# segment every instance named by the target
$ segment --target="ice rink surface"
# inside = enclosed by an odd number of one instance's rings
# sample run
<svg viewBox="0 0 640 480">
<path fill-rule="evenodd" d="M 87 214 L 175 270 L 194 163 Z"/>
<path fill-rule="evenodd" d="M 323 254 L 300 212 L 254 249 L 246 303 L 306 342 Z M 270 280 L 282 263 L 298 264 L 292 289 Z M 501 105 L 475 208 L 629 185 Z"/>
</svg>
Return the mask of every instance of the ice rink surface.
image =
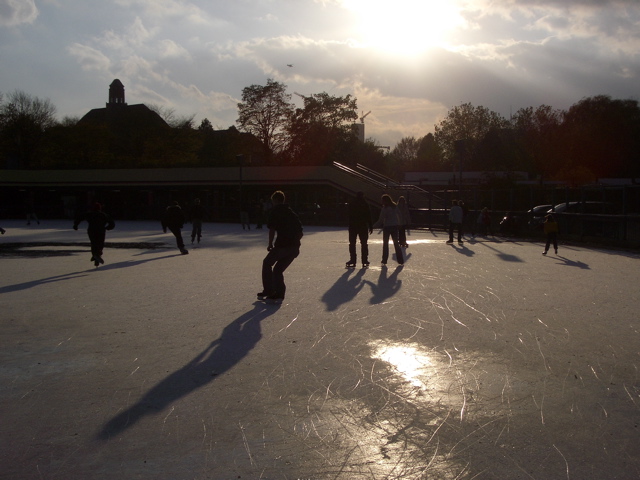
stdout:
<svg viewBox="0 0 640 480">
<path fill-rule="evenodd" d="M 172 236 L 161 232 L 159 222 L 120 222 L 108 234 L 103 267 L 92 267 L 85 230 L 72 231 L 71 222 L 49 221 L 27 227 L 24 221 L 4 221 L 7 233 L 0 238 L 1 277 L 0 282 L 0 479 L 492 479 L 640 479 L 640 256 L 636 253 L 560 244 L 559 255 L 542 256 L 543 244 L 489 237 L 447 246 L 443 232 L 411 231 L 406 265 L 380 266 L 381 234 L 371 236 L 371 268 L 344 269 L 348 255 L 345 229 L 306 227 L 300 255 L 286 272 L 287 297 L 282 305 L 268 305 L 256 300 L 267 242 L 267 230 L 243 231 L 239 225 L 205 223 L 202 244 L 191 249 L 187 224 L 184 235 L 190 255 L 179 255 Z"/>
</svg>

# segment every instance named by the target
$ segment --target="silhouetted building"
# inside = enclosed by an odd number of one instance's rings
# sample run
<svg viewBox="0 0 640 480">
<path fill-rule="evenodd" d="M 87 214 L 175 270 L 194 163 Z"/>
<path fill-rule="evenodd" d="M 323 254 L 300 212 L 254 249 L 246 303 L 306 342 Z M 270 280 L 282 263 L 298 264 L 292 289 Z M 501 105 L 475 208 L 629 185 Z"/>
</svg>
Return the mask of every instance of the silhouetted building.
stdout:
<svg viewBox="0 0 640 480">
<path fill-rule="evenodd" d="M 160 115 L 143 104 L 129 105 L 125 102 L 125 87 L 119 79 L 114 79 L 109 88 L 108 101 L 105 108 L 92 109 L 80 119 L 79 124 L 101 124 L 117 131 L 128 128 L 132 128 L 136 130 L 145 129 L 166 129 L 170 128 Z"/>
</svg>

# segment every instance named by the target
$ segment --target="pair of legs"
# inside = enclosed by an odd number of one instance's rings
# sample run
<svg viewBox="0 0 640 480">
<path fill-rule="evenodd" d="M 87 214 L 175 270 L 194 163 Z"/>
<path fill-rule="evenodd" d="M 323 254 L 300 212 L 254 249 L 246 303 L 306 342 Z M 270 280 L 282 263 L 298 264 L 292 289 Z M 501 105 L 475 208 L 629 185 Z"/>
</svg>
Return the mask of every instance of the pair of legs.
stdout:
<svg viewBox="0 0 640 480">
<path fill-rule="evenodd" d="M 192 222 L 191 242 L 193 243 L 197 236 L 197 240 L 199 244 L 202 236 L 202 220 L 198 219 L 193 219 Z"/>
<path fill-rule="evenodd" d="M 368 245 L 368 235 L 369 237 L 368 227 L 361 228 L 351 227 L 349 229 L 349 250 L 350 258 L 349 263 L 355 264 L 357 260 L 356 245 L 357 239 L 360 239 L 361 249 L 361 258 L 363 264 L 369 264 L 368 256 L 369 252 Z"/>
<path fill-rule="evenodd" d="M 404 260 L 403 253 L 399 243 L 398 234 L 399 230 L 397 226 L 390 227 L 383 227 L 383 243 L 382 260 L 382 264 L 386 264 L 388 260 L 389 252 L 389 244 L 388 246 L 389 236 L 392 239 L 396 255 L 397 260 L 399 264 L 403 264 Z"/>
<path fill-rule="evenodd" d="M 241 224 L 244 231 L 246 225 L 246 229 L 251 230 L 250 222 L 249 213 L 243 210 L 240 214 Z"/>
<path fill-rule="evenodd" d="M 28 224 L 29 226 L 32 219 L 35 220 L 39 225 L 39 220 L 36 214 L 34 213 L 27 213 L 26 218 L 27 222 L 27 226 Z"/>
<path fill-rule="evenodd" d="M 453 242 L 454 238 L 454 229 L 457 230 L 457 239 L 459 243 L 462 243 L 462 235 L 463 237 L 462 224 L 460 223 L 450 223 L 449 230 L 449 242 Z"/>
<path fill-rule="evenodd" d="M 272 249 L 263 260 L 262 271 L 263 292 L 268 296 L 280 299 L 284 299 L 286 291 L 286 286 L 284 280 L 284 272 L 299 254 L 299 247 L 278 247 Z"/>
<path fill-rule="evenodd" d="M 182 254 L 188 251 L 185 249 L 184 242 L 182 236 L 181 228 L 176 226 L 169 226 L 168 228 L 174 236 L 175 236 L 177 245 Z"/>
<path fill-rule="evenodd" d="M 88 234 L 91 246 L 91 253 L 92 255 L 91 260 L 94 261 L 95 266 L 99 266 L 99 263 L 105 263 L 102 259 L 103 252 L 105 241 L 106 232 L 103 230 L 88 230 Z"/>
<path fill-rule="evenodd" d="M 551 244 L 553 244 L 556 255 L 558 251 L 557 237 L 557 233 L 554 232 L 552 233 L 547 234 L 547 239 L 545 247 L 544 254 L 546 254 L 547 253 L 549 249 Z"/>
<path fill-rule="evenodd" d="M 406 235 L 407 229 L 407 225 L 400 225 L 398 230 L 399 242 L 401 246 L 408 247 L 408 245 Z"/>
</svg>

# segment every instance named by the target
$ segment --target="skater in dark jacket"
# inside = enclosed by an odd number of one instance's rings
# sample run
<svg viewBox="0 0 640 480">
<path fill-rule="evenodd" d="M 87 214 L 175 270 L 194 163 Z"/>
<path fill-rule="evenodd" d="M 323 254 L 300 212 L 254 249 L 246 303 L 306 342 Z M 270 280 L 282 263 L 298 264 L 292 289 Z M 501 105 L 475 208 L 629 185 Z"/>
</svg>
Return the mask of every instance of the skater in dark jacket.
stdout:
<svg viewBox="0 0 640 480">
<path fill-rule="evenodd" d="M 544 225 L 544 233 L 546 234 L 547 238 L 543 255 L 546 255 L 549 249 L 551 244 L 553 244 L 554 250 L 557 255 L 558 251 L 558 247 L 557 238 L 559 230 L 558 224 L 552 214 L 548 214 L 545 218 Z"/>
<path fill-rule="evenodd" d="M 359 237 L 361 247 L 361 258 L 363 267 L 369 266 L 369 261 L 368 256 L 369 252 L 368 247 L 368 237 L 373 231 L 373 223 L 369 206 L 365 200 L 363 192 L 357 192 L 356 197 L 350 202 L 348 211 L 349 219 L 348 233 L 350 258 L 346 265 L 348 267 L 355 267 L 357 261 L 356 242 Z"/>
<path fill-rule="evenodd" d="M 192 224 L 191 243 L 193 244 L 197 236 L 197 241 L 199 244 L 202 236 L 202 224 L 204 216 L 204 208 L 199 198 L 194 200 L 194 204 L 191 208 L 190 213 L 190 220 Z"/>
<path fill-rule="evenodd" d="M 102 211 L 102 205 L 96 202 L 93 206 L 91 211 L 82 216 L 77 218 L 73 226 L 74 230 L 78 230 L 78 226 L 81 222 L 86 220 L 88 224 L 87 232 L 91 243 L 91 251 L 92 255 L 91 260 L 96 267 L 104 262 L 102 257 L 104 248 L 106 231 L 111 230 L 115 227 L 115 223 L 111 217 Z"/>
<path fill-rule="evenodd" d="M 181 229 L 183 228 L 185 220 L 184 214 L 177 201 L 174 201 L 172 205 L 168 206 L 162 216 L 161 221 L 162 227 L 165 234 L 168 228 L 176 239 L 177 245 L 182 255 L 190 253 L 185 249 Z"/>
<path fill-rule="evenodd" d="M 263 260 L 262 275 L 263 291 L 258 293 L 258 297 L 267 301 L 280 302 L 285 298 L 286 288 L 283 273 L 299 254 L 303 229 L 302 225 L 297 215 L 285 202 L 285 196 L 283 192 L 277 190 L 271 197 L 273 205 L 267 224 L 269 231 L 269 243 L 267 249 L 269 253 Z"/>
</svg>

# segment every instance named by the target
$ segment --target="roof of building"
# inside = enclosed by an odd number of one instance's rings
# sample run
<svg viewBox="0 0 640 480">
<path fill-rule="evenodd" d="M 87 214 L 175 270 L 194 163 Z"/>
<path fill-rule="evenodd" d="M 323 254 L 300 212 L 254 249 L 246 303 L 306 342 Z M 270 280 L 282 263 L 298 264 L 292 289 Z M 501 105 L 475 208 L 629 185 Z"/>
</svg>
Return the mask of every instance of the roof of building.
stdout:
<svg viewBox="0 0 640 480">
<path fill-rule="evenodd" d="M 79 123 L 84 123 L 105 124 L 109 126 L 114 126 L 133 125 L 138 127 L 145 126 L 155 128 L 169 128 L 168 124 L 159 115 L 144 104 L 128 105 L 108 105 L 104 108 L 100 108 L 92 109 L 80 119 Z"/>
</svg>

